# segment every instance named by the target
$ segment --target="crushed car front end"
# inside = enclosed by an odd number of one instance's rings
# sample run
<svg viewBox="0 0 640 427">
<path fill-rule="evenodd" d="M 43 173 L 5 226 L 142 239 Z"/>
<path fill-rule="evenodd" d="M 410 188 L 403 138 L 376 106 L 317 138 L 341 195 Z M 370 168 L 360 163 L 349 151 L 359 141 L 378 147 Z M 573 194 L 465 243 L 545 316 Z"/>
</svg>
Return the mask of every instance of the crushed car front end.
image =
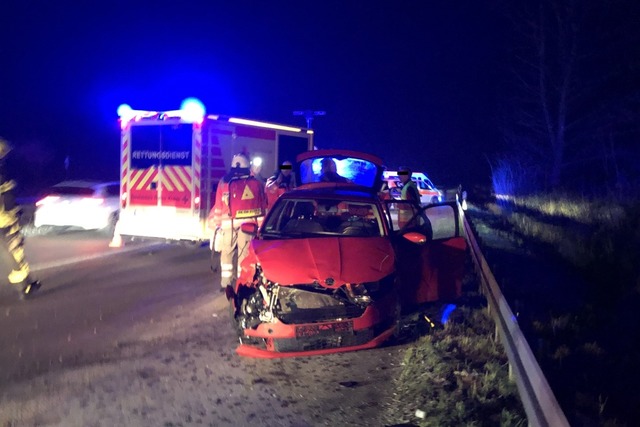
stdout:
<svg viewBox="0 0 640 427">
<path fill-rule="evenodd" d="M 254 241 L 243 269 L 246 273 L 233 296 L 233 316 L 241 344 L 237 351 L 241 355 L 253 357 L 289 357 L 303 355 L 316 355 L 365 349 L 379 346 L 395 333 L 400 312 L 398 296 L 395 287 L 395 274 L 393 253 L 388 241 L 382 238 L 360 238 L 338 239 L 329 237 L 310 239 Z"/>
<path fill-rule="evenodd" d="M 379 281 L 361 284 L 345 284 L 335 289 L 326 288 L 316 283 L 295 284 L 284 286 L 268 281 L 258 267 L 261 282 L 257 288 L 246 288 L 239 292 L 235 316 L 241 334 L 238 355 L 268 358 L 324 354 L 365 349 L 379 346 L 394 334 L 399 313 L 397 296 L 393 290 L 393 274 Z"/>
</svg>

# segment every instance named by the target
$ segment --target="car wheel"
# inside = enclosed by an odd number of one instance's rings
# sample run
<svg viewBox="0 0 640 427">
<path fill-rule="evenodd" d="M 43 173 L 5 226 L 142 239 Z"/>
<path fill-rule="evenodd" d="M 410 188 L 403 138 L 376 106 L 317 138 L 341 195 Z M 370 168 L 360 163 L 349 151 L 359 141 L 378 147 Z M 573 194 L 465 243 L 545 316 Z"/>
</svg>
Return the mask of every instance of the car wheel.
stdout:
<svg viewBox="0 0 640 427">
<path fill-rule="evenodd" d="M 431 202 L 430 203 L 434 204 L 439 202 L 439 200 L 437 196 L 433 196 L 431 199 Z"/>
<path fill-rule="evenodd" d="M 402 318 L 402 308 L 399 299 L 396 299 L 396 303 L 395 305 L 393 326 L 394 326 L 393 332 L 385 344 L 387 346 L 392 346 L 403 343 Z"/>
</svg>

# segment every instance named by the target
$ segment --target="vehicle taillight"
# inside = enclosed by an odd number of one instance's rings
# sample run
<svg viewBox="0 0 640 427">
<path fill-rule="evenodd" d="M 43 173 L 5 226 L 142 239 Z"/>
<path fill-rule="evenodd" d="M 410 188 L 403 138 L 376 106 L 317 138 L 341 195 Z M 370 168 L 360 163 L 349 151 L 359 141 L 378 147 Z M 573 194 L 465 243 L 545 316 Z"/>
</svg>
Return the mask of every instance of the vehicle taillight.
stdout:
<svg viewBox="0 0 640 427">
<path fill-rule="evenodd" d="M 199 196 L 197 196 L 196 198 L 195 196 L 194 203 L 195 205 L 199 205 L 200 204 L 200 200 L 201 200 Z"/>
<path fill-rule="evenodd" d="M 40 206 L 52 203 L 60 198 L 59 196 L 46 196 L 46 197 L 36 202 L 36 206 Z"/>
</svg>

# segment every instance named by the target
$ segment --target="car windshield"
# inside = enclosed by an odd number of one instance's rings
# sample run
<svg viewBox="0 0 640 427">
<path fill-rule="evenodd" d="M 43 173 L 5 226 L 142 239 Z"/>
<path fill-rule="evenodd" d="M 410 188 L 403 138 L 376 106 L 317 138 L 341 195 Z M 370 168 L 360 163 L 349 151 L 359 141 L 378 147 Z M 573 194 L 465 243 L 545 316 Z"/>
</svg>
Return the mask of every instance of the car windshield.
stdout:
<svg viewBox="0 0 640 427">
<path fill-rule="evenodd" d="M 333 235 L 365 237 L 385 235 L 378 207 L 373 203 L 349 201 L 338 198 L 330 199 L 310 199 L 281 199 L 276 205 L 264 224 L 263 231 L 264 236 L 293 237 L 316 235 L 321 236 Z"/>
<path fill-rule="evenodd" d="M 46 193 L 50 195 L 65 196 L 92 196 L 95 191 L 93 188 L 87 187 L 60 186 L 59 186 L 52 187 L 52 188 Z"/>
</svg>

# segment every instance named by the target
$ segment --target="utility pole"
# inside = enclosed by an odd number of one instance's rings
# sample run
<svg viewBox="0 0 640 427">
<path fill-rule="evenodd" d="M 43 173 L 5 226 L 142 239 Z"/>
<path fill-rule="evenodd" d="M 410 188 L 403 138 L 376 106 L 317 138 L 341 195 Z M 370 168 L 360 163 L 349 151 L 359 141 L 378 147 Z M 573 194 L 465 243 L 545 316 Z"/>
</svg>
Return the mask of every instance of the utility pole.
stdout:
<svg viewBox="0 0 640 427">
<path fill-rule="evenodd" d="M 307 124 L 308 133 L 310 133 L 311 140 L 312 144 L 314 135 L 313 133 L 312 126 L 313 119 L 317 116 L 322 116 L 326 115 L 326 111 L 303 110 L 299 110 L 297 111 L 293 111 L 293 116 L 304 116 Z M 316 150 L 315 144 L 313 146 Z"/>
<path fill-rule="evenodd" d="M 302 111 L 293 111 L 293 115 L 296 116 L 304 116 L 307 124 L 307 129 L 312 129 L 312 123 L 313 119 L 317 116 L 322 116 L 327 115 L 325 111 L 301 110 Z"/>
</svg>

